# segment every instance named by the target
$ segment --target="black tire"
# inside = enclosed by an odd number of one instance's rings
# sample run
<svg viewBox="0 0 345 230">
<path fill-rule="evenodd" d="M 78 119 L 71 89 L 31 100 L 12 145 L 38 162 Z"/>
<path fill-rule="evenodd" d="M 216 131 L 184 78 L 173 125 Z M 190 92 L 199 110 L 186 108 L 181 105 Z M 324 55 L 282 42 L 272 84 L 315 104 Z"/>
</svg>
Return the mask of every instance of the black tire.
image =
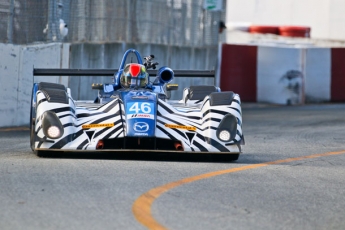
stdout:
<svg viewBox="0 0 345 230">
<path fill-rule="evenodd" d="M 212 157 L 213 160 L 219 162 L 227 162 L 234 161 L 238 160 L 240 154 L 213 154 Z"/>
<path fill-rule="evenodd" d="M 51 158 L 58 158 L 62 156 L 62 152 L 56 151 L 50 151 L 40 150 L 36 150 L 35 152 L 38 157 L 41 157 L 46 158 L 44 157 Z"/>
<path fill-rule="evenodd" d="M 35 134 L 36 136 L 34 129 L 34 125 L 32 125 L 36 122 L 34 121 L 35 119 L 30 118 L 30 146 L 33 152 L 35 149 L 35 136 L 36 138 Z"/>
<path fill-rule="evenodd" d="M 39 157 L 46 157 L 47 156 L 47 152 L 46 151 L 38 150 L 34 152 L 36 153 L 35 154 Z"/>
<path fill-rule="evenodd" d="M 36 109 L 33 105 L 33 93 L 32 91 L 31 101 L 30 118 L 30 124 L 29 122 L 30 128 L 30 146 L 33 152 L 34 150 L 35 152 L 35 141 L 36 137 L 35 130 L 36 111 Z"/>
</svg>

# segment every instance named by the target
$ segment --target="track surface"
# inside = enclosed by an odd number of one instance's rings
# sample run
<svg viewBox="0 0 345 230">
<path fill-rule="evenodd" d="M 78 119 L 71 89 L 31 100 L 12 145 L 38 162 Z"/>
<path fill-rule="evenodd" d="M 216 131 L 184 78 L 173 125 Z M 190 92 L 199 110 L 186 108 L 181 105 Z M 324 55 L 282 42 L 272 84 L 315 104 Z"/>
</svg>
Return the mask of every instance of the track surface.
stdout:
<svg viewBox="0 0 345 230">
<path fill-rule="evenodd" d="M 143 229 L 160 227 L 170 229 L 327 229 L 345 229 L 345 104 L 333 104 L 331 105 L 283 106 L 261 106 L 243 105 L 243 127 L 246 143 L 244 151 L 237 162 L 214 162 L 208 155 L 158 155 L 147 156 L 133 155 L 69 155 L 58 158 L 39 158 L 32 153 L 29 147 L 29 131 L 0 131 L 0 229 Z M 266 163 L 290 158 L 290 161 L 282 161 L 271 164 Z M 321 154 L 313 158 L 299 158 L 315 154 Z M 149 191 L 164 191 L 158 195 Z M 153 203 L 143 203 L 142 196 L 148 201 Z"/>
</svg>

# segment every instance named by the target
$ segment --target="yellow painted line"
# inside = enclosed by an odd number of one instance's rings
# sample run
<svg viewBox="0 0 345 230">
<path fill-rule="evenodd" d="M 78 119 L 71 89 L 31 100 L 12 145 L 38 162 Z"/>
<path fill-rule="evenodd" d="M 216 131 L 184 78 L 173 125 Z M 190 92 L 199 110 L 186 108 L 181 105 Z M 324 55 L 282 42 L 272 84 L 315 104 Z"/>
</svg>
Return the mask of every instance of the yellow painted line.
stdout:
<svg viewBox="0 0 345 230">
<path fill-rule="evenodd" d="M 13 127 L 11 128 L 0 128 L 0 132 L 15 131 L 24 131 L 31 130 L 27 127 Z"/>
<path fill-rule="evenodd" d="M 138 222 L 145 226 L 149 229 L 167 229 L 153 218 L 151 210 L 151 206 L 156 199 L 164 193 L 176 187 L 196 181 L 208 178 L 225 174 L 263 167 L 271 165 L 286 163 L 303 160 L 334 155 L 345 154 L 345 150 L 342 151 L 330 152 L 299 157 L 294 158 L 290 158 L 269 162 L 262 163 L 258 164 L 253 164 L 245 166 L 212 172 L 182 179 L 182 180 L 175 181 L 158 187 L 154 188 L 143 194 L 133 203 L 132 210 L 133 213 Z"/>
</svg>

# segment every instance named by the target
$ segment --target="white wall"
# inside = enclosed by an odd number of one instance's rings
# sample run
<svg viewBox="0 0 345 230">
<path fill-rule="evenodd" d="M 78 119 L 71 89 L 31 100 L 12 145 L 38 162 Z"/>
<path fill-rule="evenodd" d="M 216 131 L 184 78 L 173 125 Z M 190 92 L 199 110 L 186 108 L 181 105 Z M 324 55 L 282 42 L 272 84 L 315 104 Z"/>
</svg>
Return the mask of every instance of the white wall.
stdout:
<svg viewBox="0 0 345 230">
<path fill-rule="evenodd" d="M 257 102 L 265 102 L 279 104 L 288 104 L 290 100 L 292 104 L 296 104 L 301 103 L 301 91 L 296 94 L 291 91 L 288 86 L 292 83 L 294 84 L 298 83 L 301 88 L 301 79 L 295 79 L 290 81 L 283 77 L 288 71 L 293 70 L 303 72 L 301 62 L 301 49 L 292 48 L 266 47 L 260 46 L 262 47 L 258 47 L 257 66 Z"/>
<path fill-rule="evenodd" d="M 28 126 L 30 117 L 31 93 L 33 82 L 51 82 L 63 84 L 71 88 L 74 99 L 94 99 L 97 91 L 90 91 L 92 82 L 98 82 L 99 78 L 95 79 L 89 77 L 70 77 L 66 76 L 56 77 L 49 77 L 45 76 L 33 78 L 33 68 L 117 68 L 122 58 L 124 51 L 128 48 L 137 48 L 145 56 L 150 54 L 154 54 L 161 66 L 166 65 L 174 69 L 214 69 L 216 63 L 217 51 L 217 47 L 203 47 L 199 48 L 183 47 L 177 47 L 158 45 L 116 43 L 118 44 L 79 44 L 57 43 L 31 45 L 25 46 L 0 43 L 0 50 L 2 57 L 0 64 L 0 127 Z M 177 78 L 174 82 L 180 84 L 179 92 L 173 92 L 172 99 L 180 99 L 184 85 L 199 84 L 213 84 L 214 79 L 181 78 Z M 107 77 L 107 82 L 111 82 L 111 77 Z"/>
<path fill-rule="evenodd" d="M 331 49 L 327 48 L 311 48 L 306 50 L 305 71 L 304 76 L 305 74 L 305 93 L 307 101 L 311 102 L 315 102 L 330 101 L 331 99 Z"/>
<path fill-rule="evenodd" d="M 18 64 L 20 61 L 20 47 L 7 44 L 0 44 L 0 52 L 2 56 L 0 64 L 0 90 L 1 94 L 0 119 L 0 126 L 11 126 L 16 123 L 18 113 L 17 112 L 19 108 L 17 101 L 18 96 L 21 92 L 18 88 L 18 77 L 19 73 Z M 31 86 L 29 85 L 26 87 L 31 88 Z"/>
<path fill-rule="evenodd" d="M 259 25 L 288 25 L 307 26 L 311 27 L 311 38 L 332 39 L 345 40 L 345 0 L 226 0 L 226 23 L 232 23 L 247 22 Z"/>
<path fill-rule="evenodd" d="M 34 81 L 37 82 L 43 81 L 60 83 L 67 85 L 68 78 L 62 79 L 59 77 L 37 77 L 33 80 L 33 68 L 68 68 L 69 59 L 69 44 L 54 43 L 52 44 L 46 44 L 27 46 L 21 46 L 9 44 L 0 44 L 0 51 L 2 55 L 2 58 L 0 66 L 0 89 L 1 95 L 0 118 L 0 127 L 6 127 L 28 125 L 30 114 L 30 103 L 32 86 Z"/>
<path fill-rule="evenodd" d="M 257 67 L 257 101 L 280 104 L 287 104 L 288 100 L 293 104 L 317 102 L 326 102 L 331 100 L 331 49 L 327 48 L 307 48 L 309 49 L 272 47 L 258 46 Z M 283 77 L 289 70 L 299 71 L 301 74 L 299 78 L 289 80 Z M 290 86 L 297 83 L 298 83 L 300 92 L 292 91 Z"/>
</svg>

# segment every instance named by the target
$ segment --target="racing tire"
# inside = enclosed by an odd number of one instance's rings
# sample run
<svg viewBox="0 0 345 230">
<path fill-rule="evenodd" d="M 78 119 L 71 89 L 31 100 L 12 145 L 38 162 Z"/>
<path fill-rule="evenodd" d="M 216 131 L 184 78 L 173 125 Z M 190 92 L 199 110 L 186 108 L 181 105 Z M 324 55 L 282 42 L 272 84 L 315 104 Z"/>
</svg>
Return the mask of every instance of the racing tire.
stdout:
<svg viewBox="0 0 345 230">
<path fill-rule="evenodd" d="M 30 146 L 33 152 L 34 150 L 35 152 L 35 137 L 36 139 L 35 128 L 36 113 L 36 109 L 33 105 L 33 93 L 32 91 L 31 101 L 30 118 Z"/>
<path fill-rule="evenodd" d="M 45 157 L 49 155 L 47 151 L 38 150 L 34 152 L 36 153 L 35 154 L 39 157 Z"/>
<path fill-rule="evenodd" d="M 33 152 L 35 149 L 35 130 L 34 132 L 35 126 L 35 118 L 32 117 L 32 113 L 31 112 L 30 119 L 30 146 Z"/>
<path fill-rule="evenodd" d="M 38 157 L 45 158 L 58 158 L 62 156 L 62 153 L 61 152 L 53 151 L 37 150 L 36 149 L 35 153 Z"/>
<path fill-rule="evenodd" d="M 234 161 L 238 160 L 240 154 L 213 154 L 212 157 L 213 160 L 217 162 L 227 162 Z"/>
</svg>

